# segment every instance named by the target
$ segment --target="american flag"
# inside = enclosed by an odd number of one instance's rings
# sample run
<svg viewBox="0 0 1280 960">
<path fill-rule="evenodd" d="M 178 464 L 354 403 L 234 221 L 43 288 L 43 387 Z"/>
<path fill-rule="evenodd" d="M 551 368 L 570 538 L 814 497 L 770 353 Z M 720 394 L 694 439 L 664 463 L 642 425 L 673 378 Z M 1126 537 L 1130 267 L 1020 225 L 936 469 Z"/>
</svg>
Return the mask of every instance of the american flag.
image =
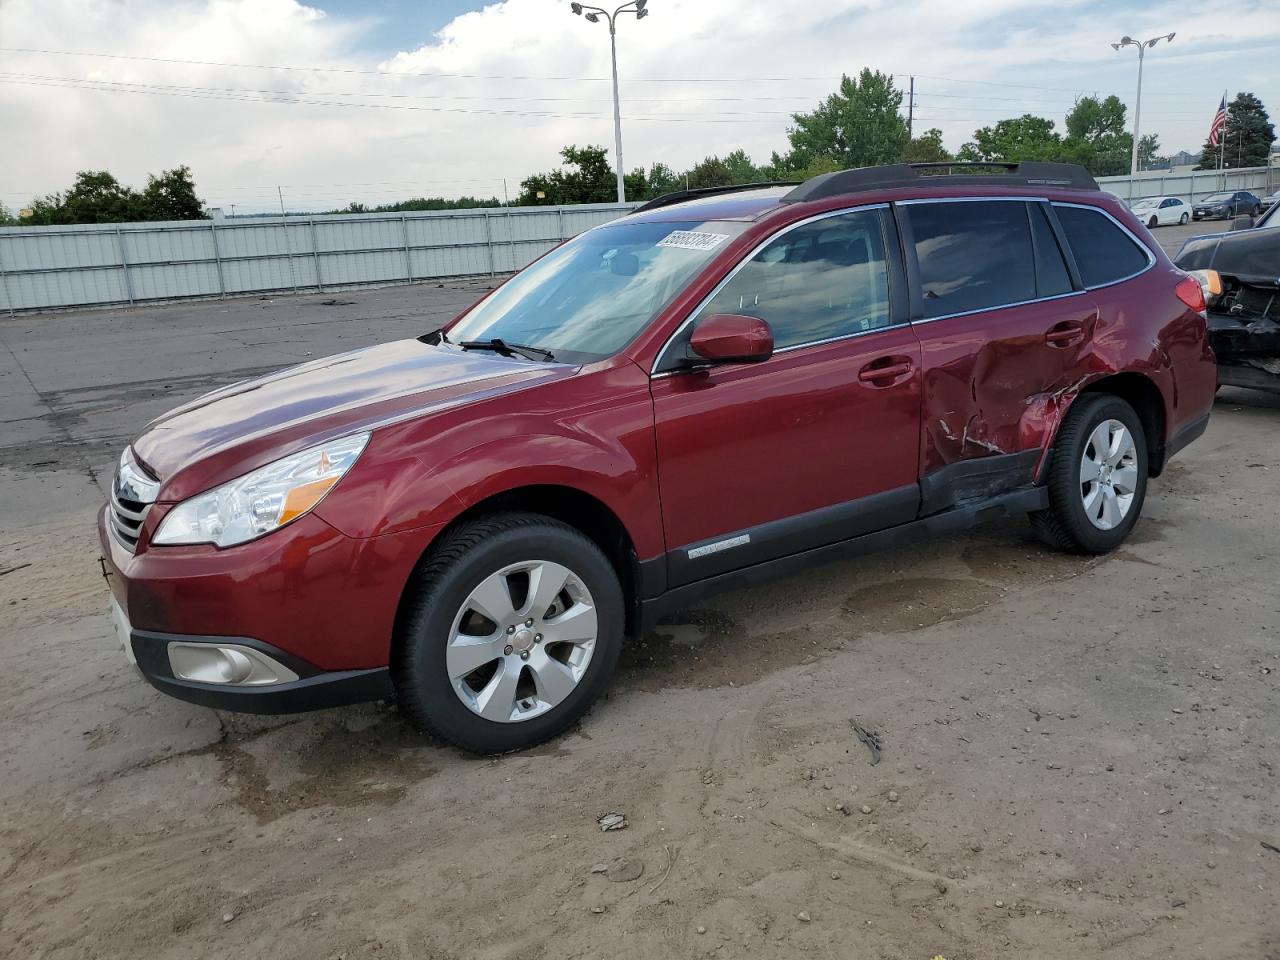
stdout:
<svg viewBox="0 0 1280 960">
<path fill-rule="evenodd" d="M 1227 109 L 1224 96 L 1217 111 L 1212 122 L 1208 139 L 1208 143 L 1212 146 L 1219 146 L 1220 138 L 1225 127 L 1227 118 Z"/>
</svg>

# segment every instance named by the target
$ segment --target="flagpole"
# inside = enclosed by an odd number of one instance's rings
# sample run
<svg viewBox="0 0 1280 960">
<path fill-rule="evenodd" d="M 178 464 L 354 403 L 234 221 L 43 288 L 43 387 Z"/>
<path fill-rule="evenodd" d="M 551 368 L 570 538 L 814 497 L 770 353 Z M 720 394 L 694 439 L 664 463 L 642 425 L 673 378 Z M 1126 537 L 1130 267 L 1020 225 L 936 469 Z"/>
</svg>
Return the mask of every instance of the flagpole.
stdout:
<svg viewBox="0 0 1280 960">
<path fill-rule="evenodd" d="M 1219 134 L 1220 142 L 1220 163 L 1219 167 L 1222 177 L 1222 188 L 1225 192 L 1227 186 L 1225 170 L 1225 150 L 1226 128 L 1226 116 L 1224 115 L 1223 127 Z M 1224 89 L 1223 100 L 1224 104 L 1227 91 Z"/>
</svg>

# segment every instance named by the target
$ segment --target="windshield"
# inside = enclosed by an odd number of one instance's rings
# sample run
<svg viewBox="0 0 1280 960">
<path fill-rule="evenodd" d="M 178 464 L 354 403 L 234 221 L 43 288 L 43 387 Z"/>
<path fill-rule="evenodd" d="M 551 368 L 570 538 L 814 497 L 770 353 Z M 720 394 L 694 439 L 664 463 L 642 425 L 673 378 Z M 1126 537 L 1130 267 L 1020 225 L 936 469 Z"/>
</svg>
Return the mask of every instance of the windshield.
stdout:
<svg viewBox="0 0 1280 960">
<path fill-rule="evenodd" d="M 595 228 L 562 245 L 516 275 L 447 330 L 448 339 L 455 343 L 498 339 L 552 351 L 561 360 L 597 359 L 615 353 L 639 333 L 708 261 L 749 224 L 725 221 L 695 221 L 691 222 L 623 222 Z"/>
<path fill-rule="evenodd" d="M 1133 205 L 1132 209 L 1146 208 L 1156 206 L 1160 203 L 1162 198 L 1149 198 L 1137 201 Z"/>
<path fill-rule="evenodd" d="M 1221 193 L 1208 196 L 1202 201 L 1203 203 L 1222 202 L 1230 200 L 1233 195 L 1229 193 Z"/>
</svg>

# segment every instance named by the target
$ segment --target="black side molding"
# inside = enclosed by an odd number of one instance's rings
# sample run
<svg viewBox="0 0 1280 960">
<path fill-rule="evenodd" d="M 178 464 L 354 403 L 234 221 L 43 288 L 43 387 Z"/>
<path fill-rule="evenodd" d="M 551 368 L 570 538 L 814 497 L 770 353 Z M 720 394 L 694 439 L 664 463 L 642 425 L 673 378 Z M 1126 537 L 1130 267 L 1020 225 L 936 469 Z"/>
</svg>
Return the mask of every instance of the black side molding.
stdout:
<svg viewBox="0 0 1280 960">
<path fill-rule="evenodd" d="M 1162 466 L 1173 456 L 1205 433 L 1211 416 L 1207 411 L 1204 415 L 1180 427 L 1166 444 L 1162 461 Z M 1221 375 L 1224 367 L 1219 366 L 1219 381 L 1224 383 L 1229 382 Z M 1271 377 L 1273 384 L 1277 381 L 1275 375 L 1267 375 L 1264 371 L 1258 370 L 1257 372 Z M 1277 388 L 1272 386 L 1272 391 Z"/>
<path fill-rule="evenodd" d="M 918 487 L 915 483 L 868 496 L 773 521 L 668 551 L 668 584 L 675 587 L 729 571 L 908 522 L 916 518 L 920 500 Z"/>
<path fill-rule="evenodd" d="M 920 516 L 929 516 L 972 500 L 980 500 L 1033 483 L 1035 479 L 1035 471 L 1043 452 L 1039 447 L 1011 454 L 1000 454 L 958 461 L 933 471 L 924 477 L 920 484 L 922 498 Z"/>
<path fill-rule="evenodd" d="M 641 601 L 637 626 L 640 633 L 651 631 L 659 618 L 668 613 L 692 606 L 709 595 L 800 573 L 816 565 L 849 558 L 942 535 L 963 531 L 982 523 L 1048 508 L 1048 490 L 1040 485 L 1012 491 L 908 523 L 786 556 L 677 587 L 658 597 Z"/>
</svg>

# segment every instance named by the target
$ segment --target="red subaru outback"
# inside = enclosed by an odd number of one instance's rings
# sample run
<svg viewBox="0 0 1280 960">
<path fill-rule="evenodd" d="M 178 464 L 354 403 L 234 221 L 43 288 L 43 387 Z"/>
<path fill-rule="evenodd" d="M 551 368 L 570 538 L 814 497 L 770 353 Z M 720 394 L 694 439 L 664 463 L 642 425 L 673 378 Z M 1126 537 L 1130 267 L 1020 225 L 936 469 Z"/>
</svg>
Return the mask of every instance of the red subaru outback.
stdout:
<svg viewBox="0 0 1280 960">
<path fill-rule="evenodd" d="M 683 193 L 659 199 L 557 247 L 437 332 L 302 365 L 210 393 L 153 422 L 124 453 L 99 528 L 124 649 L 156 688 L 192 702 L 239 711 L 288 712 L 393 696 L 416 724 L 472 751 L 509 751 L 555 735 L 579 718 L 610 681 L 624 637 L 647 630 L 659 615 L 716 591 L 1009 514 L 1027 514 L 1044 539 L 1060 549 L 1099 554 L 1117 546 L 1138 521 L 1149 477 L 1205 429 L 1216 383 L 1199 283 L 1174 267 L 1128 210 L 1077 167 L 1027 163 L 954 177 L 929 167 L 896 166 L 831 173 L 794 186 Z"/>
</svg>

